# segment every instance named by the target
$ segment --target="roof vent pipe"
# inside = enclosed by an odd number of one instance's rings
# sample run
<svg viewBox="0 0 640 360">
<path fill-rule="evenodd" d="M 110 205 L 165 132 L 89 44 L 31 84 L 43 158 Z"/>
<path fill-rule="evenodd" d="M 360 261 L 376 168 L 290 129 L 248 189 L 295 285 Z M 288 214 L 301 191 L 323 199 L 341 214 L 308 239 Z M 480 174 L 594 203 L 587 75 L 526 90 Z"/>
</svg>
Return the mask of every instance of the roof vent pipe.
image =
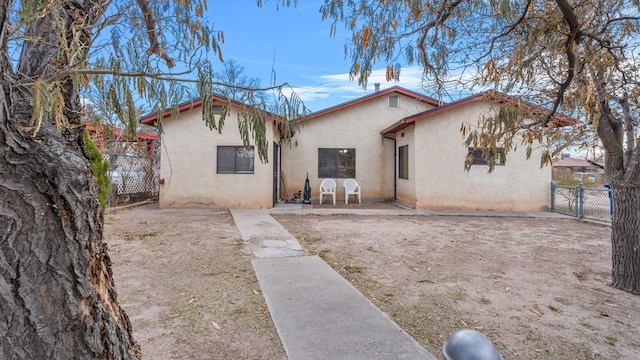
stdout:
<svg viewBox="0 0 640 360">
<path fill-rule="evenodd" d="M 374 83 L 375 88 L 375 92 L 381 91 L 380 90 L 380 83 Z"/>
</svg>

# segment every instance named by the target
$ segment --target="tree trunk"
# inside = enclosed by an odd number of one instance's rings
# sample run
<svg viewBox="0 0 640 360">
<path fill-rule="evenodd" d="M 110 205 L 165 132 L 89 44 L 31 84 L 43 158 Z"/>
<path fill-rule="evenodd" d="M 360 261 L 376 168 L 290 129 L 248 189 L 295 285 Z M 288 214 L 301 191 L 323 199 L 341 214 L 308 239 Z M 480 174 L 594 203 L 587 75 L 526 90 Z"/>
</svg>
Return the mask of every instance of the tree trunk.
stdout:
<svg viewBox="0 0 640 360">
<path fill-rule="evenodd" d="M 0 358 L 8 359 L 139 359 L 139 349 L 132 337 L 130 321 L 118 303 L 107 248 L 102 238 L 103 216 L 97 197 L 97 183 L 91 171 L 83 142 L 78 91 L 70 80 L 63 82 L 64 116 L 69 126 L 59 132 L 51 119 L 46 119 L 37 134 L 28 126 L 33 104 L 29 88 L 11 87 L 20 80 L 38 79 L 44 70 L 53 68 L 56 63 L 48 55 L 55 44 L 50 42 L 26 44 L 19 63 L 25 66 L 15 75 L 7 56 L 7 10 L 12 2 L 0 0 L 0 69 L 2 73 L 0 99 Z M 85 19 L 73 3 L 66 3 L 70 19 Z M 47 22 L 46 16 L 41 16 L 38 21 Z M 41 35 L 49 34 L 44 26 Z"/>
<path fill-rule="evenodd" d="M 601 86 L 597 86 L 598 94 L 600 101 L 600 116 L 597 126 L 597 132 L 605 150 L 605 172 L 611 187 L 613 206 L 611 237 L 612 249 L 612 286 L 616 288 L 633 294 L 640 295 L 640 154 L 637 145 L 631 154 L 626 154 L 624 144 L 625 136 L 623 122 L 615 117 L 609 105 L 609 98 Z M 625 114 L 625 121 L 632 120 Z M 630 142 L 626 146 L 632 146 Z"/>
<path fill-rule="evenodd" d="M 614 210 L 612 220 L 612 230 L 611 234 L 612 248 L 612 286 L 636 295 L 640 295 L 640 186 L 622 186 L 613 184 L 612 191 Z"/>
<path fill-rule="evenodd" d="M 37 138 L 23 131 L 18 120 L 10 119 L 5 95 L 0 113 L 0 353 L 10 358 L 42 359 L 111 358 L 138 358 L 139 351 L 132 337 L 129 320 L 118 304 L 106 245 L 102 240 L 103 216 L 97 197 L 97 184 L 86 157 L 81 150 L 81 129 L 67 130 L 60 135 L 52 125 L 41 129 Z"/>
</svg>

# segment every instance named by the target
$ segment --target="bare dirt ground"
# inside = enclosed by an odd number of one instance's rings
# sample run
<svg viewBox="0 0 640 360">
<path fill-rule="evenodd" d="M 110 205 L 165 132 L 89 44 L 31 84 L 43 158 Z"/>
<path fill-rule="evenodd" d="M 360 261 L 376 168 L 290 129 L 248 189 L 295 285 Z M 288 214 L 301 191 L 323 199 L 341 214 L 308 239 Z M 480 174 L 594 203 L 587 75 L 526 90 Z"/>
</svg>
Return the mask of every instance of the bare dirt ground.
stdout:
<svg viewBox="0 0 640 360">
<path fill-rule="evenodd" d="M 192 209 L 170 210 L 159 210 L 156 203 L 108 214 L 105 218 L 105 239 L 109 246 L 115 281 L 121 304 L 131 319 L 135 339 L 140 343 L 144 359 L 286 359 L 252 268 L 251 256 L 243 254 L 243 242 L 228 211 Z"/>
<path fill-rule="evenodd" d="M 438 357 L 446 340 L 456 329 L 469 328 L 478 330 L 489 336 L 506 359 L 640 359 L 640 298 L 614 289 L 607 285 L 610 275 L 610 228 L 572 220 L 517 218 L 422 216 L 369 217 L 365 216 L 276 216 L 277 220 L 296 236 L 309 253 L 318 254 L 434 355 Z"/>
<path fill-rule="evenodd" d="M 610 260 L 609 228 L 571 220 L 440 216 L 352 216 L 274 215 L 298 239 L 307 254 L 318 254 L 435 356 L 439 357 L 442 345 L 450 334 L 460 328 L 475 328 L 489 336 L 506 359 L 640 359 L 640 298 L 608 287 Z M 121 303 L 131 318 L 136 338 L 141 344 L 145 359 L 285 359 L 243 243 L 227 211 L 192 209 L 160 210 L 153 204 L 106 215 L 105 237 L 110 249 L 115 279 Z"/>
</svg>

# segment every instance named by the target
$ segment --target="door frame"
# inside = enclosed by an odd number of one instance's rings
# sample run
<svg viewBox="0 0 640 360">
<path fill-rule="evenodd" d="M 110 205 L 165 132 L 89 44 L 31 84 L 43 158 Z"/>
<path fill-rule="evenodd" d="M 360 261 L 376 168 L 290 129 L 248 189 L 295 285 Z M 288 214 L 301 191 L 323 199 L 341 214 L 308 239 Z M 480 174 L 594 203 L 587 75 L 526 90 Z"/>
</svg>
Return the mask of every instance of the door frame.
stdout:
<svg viewBox="0 0 640 360">
<path fill-rule="evenodd" d="M 274 208 L 278 202 L 279 167 L 279 160 L 280 147 L 278 143 L 274 141 L 273 154 L 273 204 Z"/>
</svg>

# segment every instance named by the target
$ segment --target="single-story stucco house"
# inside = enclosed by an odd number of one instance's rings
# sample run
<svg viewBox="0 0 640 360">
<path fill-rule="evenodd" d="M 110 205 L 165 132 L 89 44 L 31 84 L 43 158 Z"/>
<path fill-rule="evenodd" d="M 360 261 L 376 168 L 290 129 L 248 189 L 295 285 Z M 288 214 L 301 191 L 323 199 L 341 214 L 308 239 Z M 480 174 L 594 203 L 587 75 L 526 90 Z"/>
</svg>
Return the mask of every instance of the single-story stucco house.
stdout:
<svg viewBox="0 0 640 360">
<path fill-rule="evenodd" d="M 221 134 L 209 130 L 202 120 L 198 100 L 181 106 L 179 117 L 173 117 L 169 111 L 164 114 L 161 159 L 160 207 L 268 208 L 302 190 L 307 176 L 311 182 L 312 200 L 317 200 L 320 183 L 324 178 L 333 178 L 338 184 L 337 199 L 344 202 L 343 179 L 355 178 L 361 186 L 363 199 L 395 200 L 418 209 L 446 209 L 520 211 L 538 211 L 548 208 L 550 201 L 551 167 L 540 167 L 539 161 L 527 160 L 524 151 L 510 152 L 491 174 L 480 156 L 468 172 L 464 170 L 464 160 L 470 150 L 464 143 L 460 130 L 461 122 L 475 123 L 479 117 L 498 111 L 502 104 L 515 99 L 492 92 L 483 93 L 448 104 L 442 104 L 427 96 L 397 86 L 382 90 L 378 90 L 362 97 L 312 114 L 298 121 L 298 128 L 288 145 L 282 142 L 276 116 L 267 116 L 269 163 L 263 163 L 253 156 L 255 150 L 243 148 L 234 114 L 241 105 L 232 101 L 232 111 Z M 142 123 L 154 125 L 157 115 L 141 118 Z M 215 103 L 221 105 L 228 100 L 221 97 L 214 97 Z M 530 158 L 541 157 L 534 152 Z"/>
<path fill-rule="evenodd" d="M 178 116 L 173 116 L 169 110 L 163 113 L 160 164 L 160 180 L 159 201 L 161 207 L 259 208 L 270 208 L 278 201 L 280 129 L 277 125 L 279 119 L 269 114 L 266 118 L 266 131 L 268 147 L 268 163 L 260 161 L 255 146 L 244 147 L 236 117 L 243 105 L 235 101 L 230 101 L 229 112 L 221 133 L 210 129 L 202 119 L 201 100 L 181 104 L 178 109 Z M 156 125 L 158 114 L 142 117 L 141 122 L 148 125 Z M 214 95 L 214 107 L 221 109 L 228 99 Z"/>
</svg>

